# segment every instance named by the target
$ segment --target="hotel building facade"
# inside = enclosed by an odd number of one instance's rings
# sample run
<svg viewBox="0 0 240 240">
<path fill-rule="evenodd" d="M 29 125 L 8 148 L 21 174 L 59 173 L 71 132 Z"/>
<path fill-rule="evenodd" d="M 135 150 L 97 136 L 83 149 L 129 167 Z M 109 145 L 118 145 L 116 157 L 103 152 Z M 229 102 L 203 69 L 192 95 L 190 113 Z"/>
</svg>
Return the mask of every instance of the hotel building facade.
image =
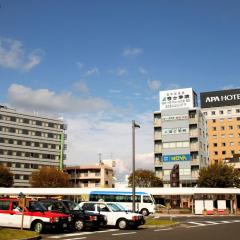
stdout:
<svg viewBox="0 0 240 240">
<path fill-rule="evenodd" d="M 179 164 L 179 174 L 180 186 L 185 187 L 195 186 L 198 176 L 200 168 L 206 166 L 208 163 L 207 148 L 207 123 L 205 118 L 197 104 L 197 95 L 192 88 L 187 88 L 183 89 L 179 89 L 166 91 L 160 91 L 160 111 L 154 112 L 154 163 L 156 176 L 162 179 L 165 187 L 170 187 L 170 175 L 174 165 Z"/>
<path fill-rule="evenodd" d="M 63 121 L 56 118 L 42 117 L 32 114 L 20 112 L 5 106 L 0 106 L 0 163 L 9 168 L 14 175 L 14 187 L 30 187 L 29 178 L 33 171 L 35 171 L 43 166 L 53 166 L 57 168 L 63 169 L 63 164 L 66 157 L 64 153 L 66 146 L 64 143 L 66 136 L 65 132 L 66 126 Z"/>
<path fill-rule="evenodd" d="M 207 119 L 208 125 L 208 134 L 209 156 L 210 163 L 215 163 L 223 161 L 226 162 L 236 160 L 240 155 L 240 89 L 234 89 L 230 90 L 217 91 L 209 92 L 205 92 L 201 93 L 201 107 L 204 114 Z"/>
</svg>

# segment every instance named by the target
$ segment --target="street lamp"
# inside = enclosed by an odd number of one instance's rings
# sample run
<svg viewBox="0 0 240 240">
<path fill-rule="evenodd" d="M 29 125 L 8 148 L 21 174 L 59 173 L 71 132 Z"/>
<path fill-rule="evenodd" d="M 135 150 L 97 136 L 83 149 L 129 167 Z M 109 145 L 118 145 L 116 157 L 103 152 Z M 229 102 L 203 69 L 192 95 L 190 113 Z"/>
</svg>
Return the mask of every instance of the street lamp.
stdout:
<svg viewBox="0 0 240 240">
<path fill-rule="evenodd" d="M 133 121 L 132 119 L 132 200 L 133 198 L 132 205 L 132 212 L 135 212 L 135 128 L 140 128 L 140 125 L 136 124 L 134 119 Z"/>
<path fill-rule="evenodd" d="M 25 202 L 25 196 L 21 191 L 18 196 L 19 200 L 19 206 L 20 204 L 22 208 L 22 212 L 21 225 L 21 230 L 23 230 L 24 216 Z"/>
</svg>

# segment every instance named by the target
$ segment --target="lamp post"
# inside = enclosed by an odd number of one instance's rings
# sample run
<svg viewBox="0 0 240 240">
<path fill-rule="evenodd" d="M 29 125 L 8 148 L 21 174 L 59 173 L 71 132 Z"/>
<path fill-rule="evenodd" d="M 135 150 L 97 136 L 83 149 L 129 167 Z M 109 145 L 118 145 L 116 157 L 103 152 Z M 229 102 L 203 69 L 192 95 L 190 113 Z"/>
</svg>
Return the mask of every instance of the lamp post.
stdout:
<svg viewBox="0 0 240 240">
<path fill-rule="evenodd" d="M 132 200 L 133 198 L 132 203 L 132 212 L 135 212 L 135 128 L 140 128 L 140 125 L 136 124 L 134 119 L 133 121 L 132 119 Z"/>
<path fill-rule="evenodd" d="M 23 230 L 24 216 L 25 202 L 25 196 L 21 191 L 18 196 L 19 200 L 19 206 L 20 204 L 22 208 L 22 212 L 21 225 L 21 230 Z"/>
</svg>

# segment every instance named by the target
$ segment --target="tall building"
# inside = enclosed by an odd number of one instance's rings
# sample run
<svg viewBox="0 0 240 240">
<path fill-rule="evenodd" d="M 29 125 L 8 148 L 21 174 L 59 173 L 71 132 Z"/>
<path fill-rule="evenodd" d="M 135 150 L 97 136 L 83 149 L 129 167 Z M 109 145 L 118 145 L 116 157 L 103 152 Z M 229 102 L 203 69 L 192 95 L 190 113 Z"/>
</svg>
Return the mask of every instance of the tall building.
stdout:
<svg viewBox="0 0 240 240">
<path fill-rule="evenodd" d="M 29 178 L 32 172 L 44 166 L 53 166 L 62 169 L 65 158 L 64 150 L 66 149 L 66 145 L 64 143 L 66 136 L 63 130 L 66 130 L 66 126 L 62 120 L 48 117 L 42 117 L 35 115 L 16 111 L 5 106 L 0 106 L 0 164 L 7 166 L 14 175 L 14 187 L 30 187 Z"/>
<path fill-rule="evenodd" d="M 234 158 L 235 160 L 237 154 L 240 154 L 240 89 L 234 89 L 230 90 L 217 91 L 209 92 L 205 92 L 201 93 L 201 107 L 204 114 L 207 119 L 208 125 L 208 134 L 209 156 L 210 163 L 222 161 L 226 162 L 226 160 Z"/>
<path fill-rule="evenodd" d="M 183 89 L 179 89 L 166 91 L 160 91 L 160 111 L 154 112 L 154 151 L 155 163 L 154 161 L 156 175 L 162 179 L 165 187 L 170 187 L 170 174 L 175 164 L 179 164 L 179 184 L 184 187 L 189 186 L 195 186 L 199 171 L 200 168 L 208 164 L 207 149 L 207 137 L 206 120 L 200 109 L 197 106 L 197 96 L 192 88 L 187 88 Z"/>
<path fill-rule="evenodd" d="M 114 172 L 112 167 L 106 164 L 100 163 L 95 165 L 75 166 L 69 166 L 65 168 L 65 172 L 67 172 L 69 176 L 70 181 L 70 185 L 73 187 L 86 188 L 94 188 L 96 187 L 111 188 L 115 186 L 114 176 Z"/>
</svg>

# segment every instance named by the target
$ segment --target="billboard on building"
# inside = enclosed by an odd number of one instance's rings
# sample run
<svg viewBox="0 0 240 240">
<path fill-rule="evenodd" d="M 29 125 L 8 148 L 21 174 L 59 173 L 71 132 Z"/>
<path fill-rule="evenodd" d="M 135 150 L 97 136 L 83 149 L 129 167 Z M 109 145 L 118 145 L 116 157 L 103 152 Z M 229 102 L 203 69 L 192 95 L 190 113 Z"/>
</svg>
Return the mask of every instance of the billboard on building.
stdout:
<svg viewBox="0 0 240 240">
<path fill-rule="evenodd" d="M 224 90 L 220 91 L 206 92 L 200 93 L 201 104 L 201 108 L 205 108 L 220 107 L 225 106 L 240 105 L 240 89 L 233 89 L 229 90 Z"/>
<path fill-rule="evenodd" d="M 190 154 L 182 154 L 180 155 L 163 155 L 163 162 L 168 162 L 183 161 L 190 161 Z"/>
<path fill-rule="evenodd" d="M 160 91 L 160 110 L 170 109 L 183 108 L 192 108 L 196 106 L 197 104 L 197 97 L 195 93 L 192 88 L 186 88 L 184 89 L 179 89 L 163 91 Z"/>
</svg>

